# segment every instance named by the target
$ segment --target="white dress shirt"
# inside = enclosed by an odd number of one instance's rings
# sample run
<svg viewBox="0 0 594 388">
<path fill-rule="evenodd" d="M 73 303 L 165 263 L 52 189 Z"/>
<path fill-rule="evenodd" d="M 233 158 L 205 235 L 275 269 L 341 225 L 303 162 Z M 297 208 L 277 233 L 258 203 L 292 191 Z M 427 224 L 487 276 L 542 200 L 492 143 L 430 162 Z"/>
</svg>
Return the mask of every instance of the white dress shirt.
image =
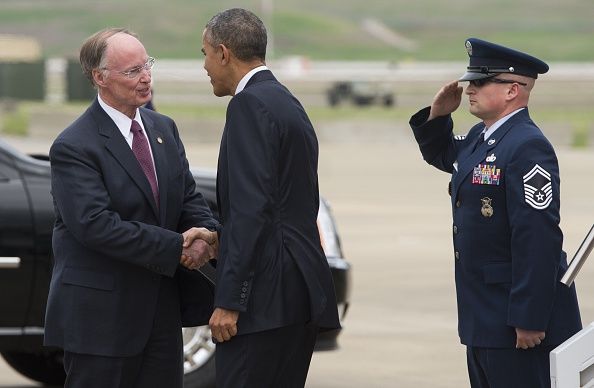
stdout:
<svg viewBox="0 0 594 388">
<path fill-rule="evenodd" d="M 511 117 L 525 108 L 524 107 L 514 111 L 500 119 L 493 124 L 489 128 L 485 128 L 483 131 L 485 135 L 484 136 L 484 140 L 486 140 L 502 125 Z"/>
<path fill-rule="evenodd" d="M 132 149 L 133 135 L 131 131 L 132 120 L 127 116 L 121 112 L 112 107 L 108 105 L 103 101 L 98 94 L 98 101 L 103 110 L 104 110 L 113 121 L 116 125 L 131 149 Z M 140 115 L 139 109 L 137 107 L 134 120 L 138 122 L 144 132 L 147 139 L 148 145 L 152 160 L 156 170 L 156 166 L 155 164 L 151 146 L 147 133 L 144 127 L 143 122 Z M 155 180 L 157 178 L 155 175 Z"/>
<path fill-rule="evenodd" d="M 253 75 L 260 71 L 267 70 L 269 69 L 264 65 L 257 67 L 253 69 L 244 76 L 239 82 L 234 95 L 236 95 L 242 91 L 245 87 Z"/>
</svg>

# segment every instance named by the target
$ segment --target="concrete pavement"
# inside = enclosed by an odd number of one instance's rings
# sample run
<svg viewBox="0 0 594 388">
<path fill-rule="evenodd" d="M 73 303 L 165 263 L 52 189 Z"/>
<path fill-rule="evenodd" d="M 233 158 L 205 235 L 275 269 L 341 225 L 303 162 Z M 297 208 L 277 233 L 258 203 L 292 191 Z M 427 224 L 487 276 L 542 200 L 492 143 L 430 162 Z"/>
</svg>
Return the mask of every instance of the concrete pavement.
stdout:
<svg viewBox="0 0 594 388">
<path fill-rule="evenodd" d="M 467 387 L 464 347 L 458 343 L 453 273 L 449 199 L 446 189 L 449 176 L 432 168 L 423 161 L 407 128 L 395 128 L 389 139 L 375 140 L 372 131 L 365 136 L 355 136 L 337 141 L 322 141 L 320 145 L 320 191 L 331 202 L 341 235 L 345 257 L 353 264 L 354 285 L 351 308 L 345 322 L 339 350 L 315 353 L 307 385 L 311 388 L 359 388 L 390 387 L 407 388 L 430 387 L 453 388 Z M 562 185 L 562 225 L 565 235 L 565 249 L 571 258 L 585 234 L 594 221 L 593 185 L 590 177 L 594 159 L 593 149 L 575 150 L 558 146 Z M 594 258 L 590 258 L 578 276 L 577 283 L 584 325 L 594 320 Z M 218 150 L 216 142 L 204 144 L 191 142 L 186 144 L 190 163 L 195 166 L 215 167 Z M 0 388 L 33 387 L 31 383 L 15 374 L 0 361 Z M 19 149 L 37 151 L 47 148 L 48 140 L 9 141 Z"/>
</svg>

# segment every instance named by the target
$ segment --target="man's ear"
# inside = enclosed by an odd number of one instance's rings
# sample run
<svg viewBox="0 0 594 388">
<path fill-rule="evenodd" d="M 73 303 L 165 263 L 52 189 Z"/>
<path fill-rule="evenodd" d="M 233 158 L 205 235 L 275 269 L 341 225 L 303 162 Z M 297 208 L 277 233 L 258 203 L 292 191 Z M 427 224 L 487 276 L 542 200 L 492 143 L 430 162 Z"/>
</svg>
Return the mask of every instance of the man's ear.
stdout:
<svg viewBox="0 0 594 388">
<path fill-rule="evenodd" d="M 510 86 L 507 90 L 507 96 L 506 96 L 508 100 L 511 100 L 517 97 L 518 97 L 520 90 L 519 91 L 520 85 L 516 83 L 512 83 L 514 84 L 510 84 Z"/>
<path fill-rule="evenodd" d="M 221 44 L 219 45 L 221 56 L 221 63 L 222 65 L 226 65 L 229 64 L 231 56 L 231 52 L 230 51 L 225 45 Z"/>
<path fill-rule="evenodd" d="M 106 83 L 104 71 L 98 69 L 94 69 L 93 71 L 92 69 L 92 75 L 95 85 L 104 87 Z"/>
</svg>

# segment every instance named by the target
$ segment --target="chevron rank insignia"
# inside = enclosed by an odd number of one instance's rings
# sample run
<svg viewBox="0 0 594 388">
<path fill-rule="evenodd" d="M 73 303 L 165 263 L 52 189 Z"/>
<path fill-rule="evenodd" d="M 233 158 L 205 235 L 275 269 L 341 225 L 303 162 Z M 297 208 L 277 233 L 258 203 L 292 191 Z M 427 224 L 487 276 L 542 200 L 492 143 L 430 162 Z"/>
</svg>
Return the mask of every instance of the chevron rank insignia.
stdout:
<svg viewBox="0 0 594 388">
<path fill-rule="evenodd" d="M 549 206 L 553 199 L 551 179 L 551 175 L 540 166 L 537 163 L 523 178 L 525 199 L 526 203 L 536 209 L 541 210 L 545 209 Z"/>
<path fill-rule="evenodd" d="M 462 141 L 466 139 L 466 135 L 455 135 L 454 138 L 454 140 L 458 141 Z"/>
</svg>

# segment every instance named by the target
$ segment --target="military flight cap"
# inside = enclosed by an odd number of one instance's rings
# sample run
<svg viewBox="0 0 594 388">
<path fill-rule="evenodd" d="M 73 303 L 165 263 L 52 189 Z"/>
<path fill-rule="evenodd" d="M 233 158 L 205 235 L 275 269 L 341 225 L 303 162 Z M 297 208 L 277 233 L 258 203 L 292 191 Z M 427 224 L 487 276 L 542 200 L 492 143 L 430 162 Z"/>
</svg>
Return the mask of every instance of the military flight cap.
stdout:
<svg viewBox="0 0 594 388">
<path fill-rule="evenodd" d="M 468 81 L 493 77 L 499 74 L 504 73 L 516 74 L 537 79 L 538 75 L 548 72 L 549 67 L 546 63 L 537 58 L 522 52 L 476 38 L 470 38 L 466 40 L 465 44 L 469 57 L 469 65 L 465 73 L 458 81 Z"/>
</svg>

